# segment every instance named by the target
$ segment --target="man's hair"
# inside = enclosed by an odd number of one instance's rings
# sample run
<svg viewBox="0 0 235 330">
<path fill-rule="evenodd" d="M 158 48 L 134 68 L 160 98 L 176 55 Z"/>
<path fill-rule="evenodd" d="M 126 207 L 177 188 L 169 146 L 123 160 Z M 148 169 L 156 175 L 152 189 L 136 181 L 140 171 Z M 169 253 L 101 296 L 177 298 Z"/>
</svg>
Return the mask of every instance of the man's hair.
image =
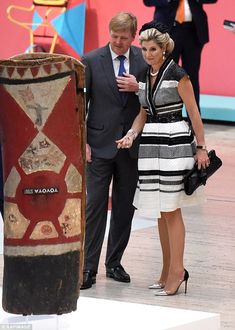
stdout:
<svg viewBox="0 0 235 330">
<path fill-rule="evenodd" d="M 109 31 L 115 31 L 113 32 L 124 31 L 130 31 L 133 37 L 135 37 L 137 30 L 137 20 L 136 16 L 129 12 L 120 12 L 111 19 L 109 25 Z"/>
</svg>

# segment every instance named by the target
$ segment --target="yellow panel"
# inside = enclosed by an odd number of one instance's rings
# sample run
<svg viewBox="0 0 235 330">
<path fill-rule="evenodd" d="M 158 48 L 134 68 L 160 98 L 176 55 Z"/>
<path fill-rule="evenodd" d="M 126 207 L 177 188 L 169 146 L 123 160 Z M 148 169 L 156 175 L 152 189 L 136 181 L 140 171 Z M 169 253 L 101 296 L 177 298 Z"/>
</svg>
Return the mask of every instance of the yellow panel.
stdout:
<svg viewBox="0 0 235 330">
<path fill-rule="evenodd" d="M 33 0 L 33 3 L 36 5 L 54 6 L 65 6 L 67 4 L 68 0 Z"/>
</svg>

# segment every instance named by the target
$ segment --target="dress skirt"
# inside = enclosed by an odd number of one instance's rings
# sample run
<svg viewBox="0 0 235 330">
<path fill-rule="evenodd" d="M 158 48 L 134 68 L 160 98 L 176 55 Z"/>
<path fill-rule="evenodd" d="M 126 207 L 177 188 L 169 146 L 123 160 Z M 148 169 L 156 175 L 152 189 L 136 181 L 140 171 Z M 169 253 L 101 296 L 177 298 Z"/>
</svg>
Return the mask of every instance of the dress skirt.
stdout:
<svg viewBox="0 0 235 330">
<path fill-rule="evenodd" d="M 183 179 L 185 175 L 193 166 L 195 161 L 194 156 L 196 152 L 196 144 L 192 133 L 187 123 L 183 120 L 178 122 L 168 123 L 146 123 L 143 130 L 140 143 L 138 167 L 139 173 L 139 180 L 133 203 L 137 210 L 138 214 L 146 217 L 157 218 L 161 217 L 161 212 L 169 212 L 185 206 L 189 206 L 205 202 L 203 187 L 199 187 L 193 194 L 189 196 L 185 194 L 184 190 Z"/>
</svg>

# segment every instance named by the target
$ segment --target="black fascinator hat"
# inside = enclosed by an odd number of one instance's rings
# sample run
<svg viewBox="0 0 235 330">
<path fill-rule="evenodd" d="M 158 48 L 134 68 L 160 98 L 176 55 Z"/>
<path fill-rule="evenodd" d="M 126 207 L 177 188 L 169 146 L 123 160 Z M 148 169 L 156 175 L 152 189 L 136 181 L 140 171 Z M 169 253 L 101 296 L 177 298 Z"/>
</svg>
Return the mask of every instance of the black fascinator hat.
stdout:
<svg viewBox="0 0 235 330">
<path fill-rule="evenodd" d="M 155 21 L 157 20 L 151 20 L 153 21 L 144 24 L 141 28 L 139 32 L 139 36 L 143 31 L 154 28 L 161 32 L 162 33 L 169 33 L 169 27 L 164 24 L 160 22 Z"/>
</svg>

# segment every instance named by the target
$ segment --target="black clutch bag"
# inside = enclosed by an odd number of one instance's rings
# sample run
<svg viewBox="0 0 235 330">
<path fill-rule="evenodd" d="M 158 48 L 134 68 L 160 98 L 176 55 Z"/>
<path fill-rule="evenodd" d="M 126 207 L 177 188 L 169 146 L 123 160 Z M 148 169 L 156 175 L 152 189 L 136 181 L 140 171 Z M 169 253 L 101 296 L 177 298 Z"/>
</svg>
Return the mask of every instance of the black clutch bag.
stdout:
<svg viewBox="0 0 235 330">
<path fill-rule="evenodd" d="M 217 156 L 215 150 L 211 150 L 208 154 L 210 161 L 210 165 L 205 169 L 198 169 L 197 163 L 195 163 L 193 169 L 191 170 L 185 175 L 184 180 L 184 188 L 185 192 L 187 195 L 191 195 L 199 186 L 207 184 L 206 183 L 208 178 L 214 173 L 221 167 L 222 163 L 221 159 Z"/>
</svg>

